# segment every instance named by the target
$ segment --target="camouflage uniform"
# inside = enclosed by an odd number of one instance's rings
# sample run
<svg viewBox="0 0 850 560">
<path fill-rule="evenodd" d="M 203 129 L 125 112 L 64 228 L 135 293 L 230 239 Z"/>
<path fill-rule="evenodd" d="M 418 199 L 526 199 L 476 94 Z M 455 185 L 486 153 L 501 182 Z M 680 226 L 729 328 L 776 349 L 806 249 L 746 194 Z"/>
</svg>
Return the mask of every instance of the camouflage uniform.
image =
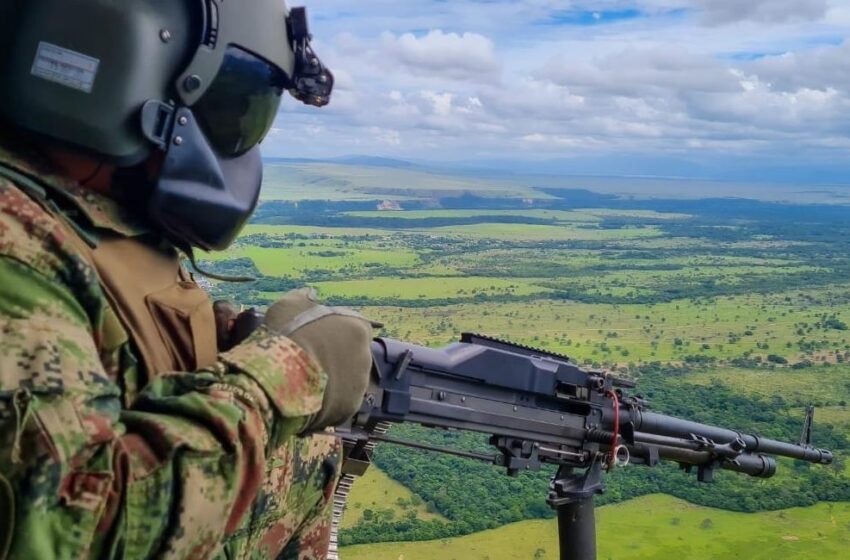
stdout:
<svg viewBox="0 0 850 560">
<path fill-rule="evenodd" d="M 10 558 L 156 557 L 171 558 L 323 558 L 327 548 L 332 490 L 338 469 L 339 443 L 333 436 L 296 437 L 308 417 L 321 406 L 325 377 L 313 361 L 289 339 L 261 329 L 245 343 L 219 356 L 216 364 L 201 371 L 167 373 L 148 379 L 129 339 L 105 297 L 92 266 L 72 246 L 58 220 L 19 185 L 0 177 L 0 473 L 10 481 L 16 495 Z M 0 146 L 0 162 L 69 193 L 79 214 L 96 228 L 135 237 L 145 230 L 113 201 L 85 190 L 56 175 L 33 155 L 16 155 Z M 0 526 L 10 518 L 8 510 L 0 512 Z"/>
</svg>

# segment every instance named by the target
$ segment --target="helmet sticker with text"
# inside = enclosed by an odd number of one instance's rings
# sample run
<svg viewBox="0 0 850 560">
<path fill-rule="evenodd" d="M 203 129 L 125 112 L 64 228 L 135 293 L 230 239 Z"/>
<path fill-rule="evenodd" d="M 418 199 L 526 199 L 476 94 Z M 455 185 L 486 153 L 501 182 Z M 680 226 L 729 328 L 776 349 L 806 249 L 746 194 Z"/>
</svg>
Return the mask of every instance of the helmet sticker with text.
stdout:
<svg viewBox="0 0 850 560">
<path fill-rule="evenodd" d="M 96 78 L 100 60 L 90 56 L 43 41 L 40 41 L 31 70 L 31 75 L 50 81 L 87 93 L 91 93 Z"/>
</svg>

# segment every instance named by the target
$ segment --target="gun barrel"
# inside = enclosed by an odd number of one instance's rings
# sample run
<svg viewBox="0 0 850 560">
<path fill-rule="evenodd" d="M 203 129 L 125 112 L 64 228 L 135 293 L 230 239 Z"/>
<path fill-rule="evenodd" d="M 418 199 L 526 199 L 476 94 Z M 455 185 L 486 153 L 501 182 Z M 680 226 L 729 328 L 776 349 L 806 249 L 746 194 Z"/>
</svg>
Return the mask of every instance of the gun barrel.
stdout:
<svg viewBox="0 0 850 560">
<path fill-rule="evenodd" d="M 780 456 L 821 464 L 831 464 L 833 460 L 833 454 L 829 451 L 801 445 L 783 442 L 748 434 L 744 434 L 731 430 L 660 414 L 644 411 L 634 411 L 635 429 L 641 432 L 674 438 L 691 439 L 695 436 L 706 438 L 717 444 L 728 444 L 740 439 L 744 444 L 744 449 L 750 453 L 757 453 Z"/>
</svg>

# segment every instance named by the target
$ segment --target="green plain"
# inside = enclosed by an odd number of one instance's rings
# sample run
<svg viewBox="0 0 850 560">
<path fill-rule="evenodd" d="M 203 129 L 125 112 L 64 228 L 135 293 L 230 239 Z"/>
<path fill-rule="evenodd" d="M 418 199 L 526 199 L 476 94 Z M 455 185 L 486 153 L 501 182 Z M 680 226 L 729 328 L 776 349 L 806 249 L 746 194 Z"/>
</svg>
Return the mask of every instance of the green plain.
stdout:
<svg viewBox="0 0 850 560">
<path fill-rule="evenodd" d="M 651 495 L 597 509 L 598 529 L 598 559 L 603 560 L 728 560 L 732 559 L 763 560 L 802 560 L 845 557 L 850 543 L 850 503 L 823 503 L 810 507 L 752 514 L 738 513 L 700 507 L 668 496 Z M 557 524 L 553 519 L 522 522 L 458 538 L 421 542 L 360 545 L 343 548 L 340 555 L 343 560 L 477 560 L 558 559 Z"/>
<path fill-rule="evenodd" d="M 513 241 L 521 240 L 528 241 L 558 240 L 569 241 L 598 241 L 656 237 L 661 235 L 660 229 L 650 226 L 639 228 L 605 229 L 548 225 L 522 224 L 482 223 L 471 225 L 436 227 L 425 230 L 431 235 L 443 235 Z"/>
<path fill-rule="evenodd" d="M 829 291 L 819 290 L 762 295 L 758 294 L 720 297 L 705 301 L 685 300 L 653 304 L 594 304 L 544 299 L 525 302 L 473 303 L 424 308 L 368 307 L 364 311 L 370 316 L 385 323 L 391 334 L 433 345 L 440 345 L 457 338 L 461 332 L 480 332 L 570 355 L 580 360 L 611 361 L 616 363 L 661 361 L 676 362 L 693 355 L 730 359 L 748 352 L 765 357 L 773 353 L 795 360 L 804 356 L 799 340 L 816 340 L 823 346 L 819 357 L 827 358 L 826 353 L 845 352 L 850 348 L 850 331 L 834 330 L 813 330 L 799 334 L 801 324 L 813 325 L 824 313 L 833 313 L 850 322 L 850 303 L 829 304 L 829 297 L 819 304 L 812 303 L 809 293 L 823 297 Z"/>
<path fill-rule="evenodd" d="M 817 414 L 818 422 L 836 421 L 844 423 L 847 410 L 846 405 L 850 400 L 850 367 L 846 364 L 833 364 L 831 365 L 795 370 L 785 367 L 773 369 L 715 368 L 706 371 L 690 374 L 681 378 L 682 382 L 699 385 L 710 385 L 714 383 L 720 383 L 752 395 L 767 399 L 780 396 L 785 402 L 799 405 L 814 404 L 818 406 Z"/>
<path fill-rule="evenodd" d="M 265 168 L 262 196 L 263 200 L 350 200 L 384 198 L 400 201 L 407 199 L 452 196 L 473 192 L 480 196 L 519 198 L 534 197 L 538 199 L 548 197 L 516 181 L 470 178 L 411 169 L 312 162 L 296 163 L 285 163 L 270 162 Z"/>
<path fill-rule="evenodd" d="M 424 210 L 402 211 L 362 211 L 346 212 L 345 215 L 356 217 L 373 218 L 390 218 L 412 220 L 419 220 L 433 218 L 467 218 L 474 217 L 507 216 L 543 219 L 567 223 L 595 223 L 601 220 L 594 212 L 589 211 L 585 212 L 537 209 L 505 210 L 498 210 Z"/>
<path fill-rule="evenodd" d="M 270 247 L 244 246 L 233 250 L 228 254 L 228 258 L 237 258 L 246 257 L 251 259 L 262 274 L 275 277 L 300 277 L 308 272 L 324 271 L 356 273 L 377 266 L 406 267 L 413 266 L 418 260 L 417 254 L 410 250 L 395 248 L 389 251 L 376 248 L 349 248 L 332 245 L 324 246 L 314 243 L 301 247 Z"/>
<path fill-rule="evenodd" d="M 404 299 L 452 299 L 473 297 L 477 295 L 488 295 L 509 294 L 519 296 L 545 293 L 550 289 L 534 284 L 535 279 L 513 279 L 478 277 L 455 277 L 393 278 L 379 277 L 371 279 L 313 283 L 312 286 L 316 288 L 322 297 L 360 297 L 377 298 L 386 297 Z"/>
</svg>

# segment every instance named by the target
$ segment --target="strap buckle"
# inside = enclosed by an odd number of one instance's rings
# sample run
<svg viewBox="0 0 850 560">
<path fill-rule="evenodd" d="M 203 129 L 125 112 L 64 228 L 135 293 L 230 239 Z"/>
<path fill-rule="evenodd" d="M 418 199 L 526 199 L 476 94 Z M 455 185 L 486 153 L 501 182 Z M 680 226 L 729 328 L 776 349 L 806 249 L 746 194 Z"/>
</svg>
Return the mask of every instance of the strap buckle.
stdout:
<svg viewBox="0 0 850 560">
<path fill-rule="evenodd" d="M 161 149 L 166 150 L 170 142 L 175 118 L 176 109 L 173 105 L 157 100 L 149 100 L 142 106 L 141 117 L 142 132 L 147 139 Z"/>
</svg>

